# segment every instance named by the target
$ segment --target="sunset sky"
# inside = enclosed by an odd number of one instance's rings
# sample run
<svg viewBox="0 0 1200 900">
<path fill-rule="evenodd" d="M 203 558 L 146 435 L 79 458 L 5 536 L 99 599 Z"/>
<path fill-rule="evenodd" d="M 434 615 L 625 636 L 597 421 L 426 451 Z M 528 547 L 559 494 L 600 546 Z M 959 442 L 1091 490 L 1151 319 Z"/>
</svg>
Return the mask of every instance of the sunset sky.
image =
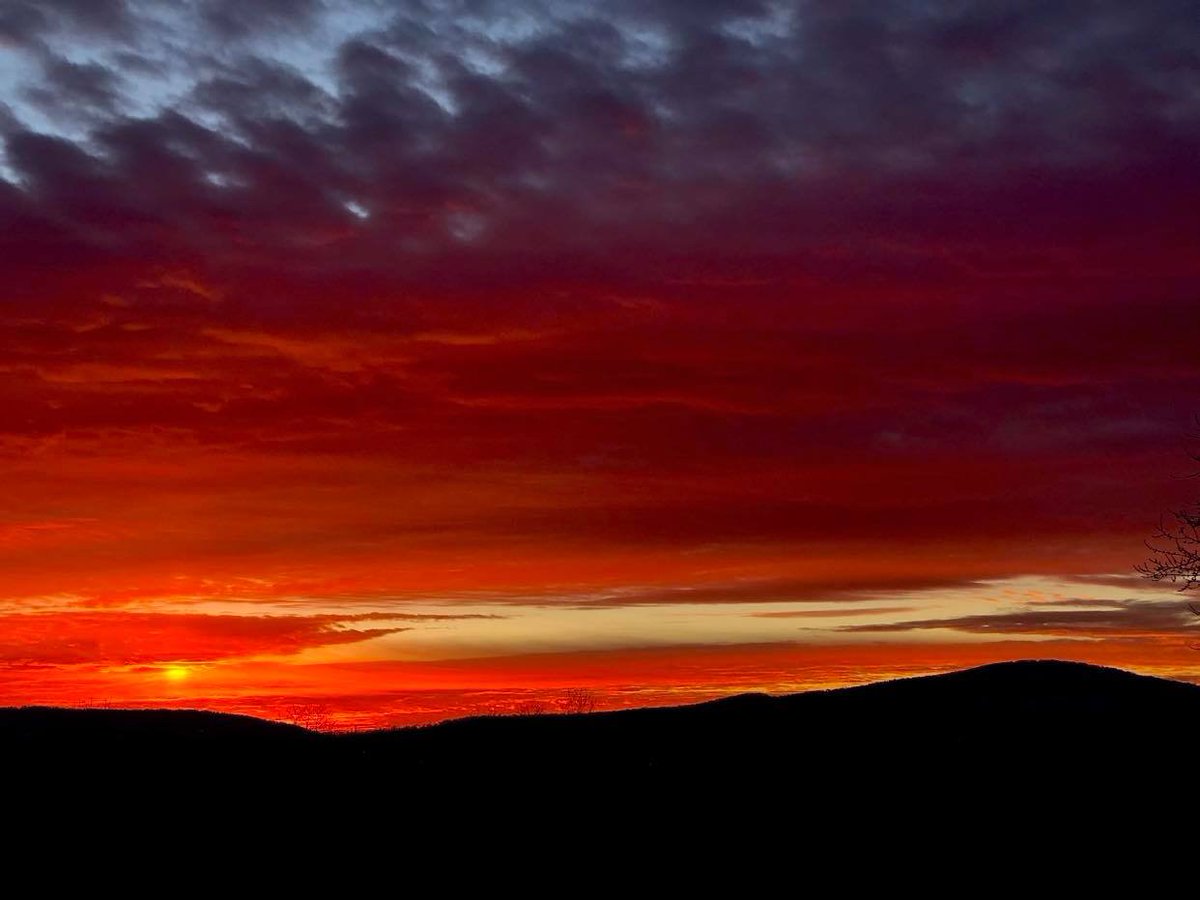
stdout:
<svg viewBox="0 0 1200 900">
<path fill-rule="evenodd" d="M 399 724 L 548 703 L 581 686 L 608 708 L 854 683 L 1022 657 L 1063 657 L 1200 680 L 1199 634 L 1181 596 L 1132 573 L 1159 515 L 1200 494 L 1186 453 L 1200 403 L 1200 27 L 1194 0 L 829 0 L 178 0 L 0 0 L 0 472 L 0 704 L 199 706 L 285 718 L 316 709 L 335 727 Z"/>
</svg>

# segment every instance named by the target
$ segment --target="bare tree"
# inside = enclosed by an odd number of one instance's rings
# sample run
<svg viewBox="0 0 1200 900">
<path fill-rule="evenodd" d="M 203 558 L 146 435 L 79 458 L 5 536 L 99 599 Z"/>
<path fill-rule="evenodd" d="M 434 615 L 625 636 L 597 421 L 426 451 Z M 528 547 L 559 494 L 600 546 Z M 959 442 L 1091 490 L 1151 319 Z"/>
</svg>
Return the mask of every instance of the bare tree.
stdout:
<svg viewBox="0 0 1200 900">
<path fill-rule="evenodd" d="M 569 688 L 558 701 L 558 705 L 564 713 L 575 714 L 594 712 L 597 706 L 597 698 L 595 693 L 585 688 Z"/>
<path fill-rule="evenodd" d="M 314 702 L 293 702 L 284 708 L 281 720 L 289 724 L 293 724 L 310 731 L 332 731 L 336 723 L 328 708 L 325 704 Z"/>
<path fill-rule="evenodd" d="M 1147 561 L 1135 567 L 1143 576 L 1157 582 L 1165 582 L 1178 585 L 1181 592 L 1200 588 L 1200 500 L 1191 506 L 1173 512 L 1162 520 L 1153 536 L 1145 543 L 1151 554 Z M 1200 616 L 1200 607 L 1193 605 L 1192 610 Z M 1200 463 L 1200 454 L 1194 454 L 1191 458 Z"/>
</svg>

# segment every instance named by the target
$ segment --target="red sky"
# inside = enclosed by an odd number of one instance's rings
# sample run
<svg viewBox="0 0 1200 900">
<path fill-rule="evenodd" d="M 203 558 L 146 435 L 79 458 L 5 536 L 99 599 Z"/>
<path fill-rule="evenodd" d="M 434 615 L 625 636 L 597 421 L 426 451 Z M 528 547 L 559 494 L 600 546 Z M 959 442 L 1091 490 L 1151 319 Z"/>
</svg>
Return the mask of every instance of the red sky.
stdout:
<svg viewBox="0 0 1200 900">
<path fill-rule="evenodd" d="M 414 3 L 395 13 L 355 2 L 135 4 L 46 0 L 0 10 L 0 452 L 6 482 L 0 520 L 0 703 L 199 705 L 286 718 L 303 706 L 342 726 L 400 723 L 557 700 L 568 687 L 590 687 L 605 706 L 671 702 L 745 690 L 795 690 L 1037 655 L 1084 659 L 1188 678 L 1200 677 L 1192 620 L 1180 598 L 1131 576 L 1160 512 L 1192 499 L 1185 440 L 1199 406 L 1200 30 L 1187 2 L 768 3 L 731 1 Z"/>
</svg>

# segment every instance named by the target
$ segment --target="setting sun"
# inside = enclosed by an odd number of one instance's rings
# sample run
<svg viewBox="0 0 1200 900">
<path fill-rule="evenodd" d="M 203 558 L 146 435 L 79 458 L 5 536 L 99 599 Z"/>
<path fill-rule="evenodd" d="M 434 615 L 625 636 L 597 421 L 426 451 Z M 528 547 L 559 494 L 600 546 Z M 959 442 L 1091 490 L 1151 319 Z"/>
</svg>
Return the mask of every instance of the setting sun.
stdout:
<svg viewBox="0 0 1200 900">
<path fill-rule="evenodd" d="M 170 682 L 176 683 L 184 681 L 189 677 L 190 671 L 188 667 L 180 665 L 167 666 L 163 671 L 163 675 Z"/>
</svg>

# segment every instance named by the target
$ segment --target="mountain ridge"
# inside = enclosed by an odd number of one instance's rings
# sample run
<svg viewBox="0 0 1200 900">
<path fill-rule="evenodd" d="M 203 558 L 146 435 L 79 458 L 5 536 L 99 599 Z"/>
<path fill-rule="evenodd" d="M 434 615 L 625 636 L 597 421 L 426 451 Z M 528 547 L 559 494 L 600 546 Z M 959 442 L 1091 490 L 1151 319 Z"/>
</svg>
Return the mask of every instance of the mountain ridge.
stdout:
<svg viewBox="0 0 1200 900">
<path fill-rule="evenodd" d="M 1147 768 L 1200 743 L 1200 686 L 1108 667 L 1055 660 L 1024 660 L 848 687 L 775 695 L 748 693 L 688 705 L 572 714 L 468 717 L 429 725 L 358 733 L 322 734 L 253 717 L 189 710 L 127 710 L 18 707 L 0 708 L 0 755 L 26 768 L 69 764 L 93 771 L 144 774 L 173 766 L 196 777 L 234 771 L 275 779 L 291 772 L 355 772 L 365 777 L 402 771 L 430 783 L 548 782 L 585 773 L 590 780 L 706 780 L 732 783 L 749 778 L 801 781 L 805 771 L 855 773 L 878 766 L 945 775 L 962 766 L 1033 771 L 1062 766 L 1073 778 L 1115 764 Z"/>
</svg>

